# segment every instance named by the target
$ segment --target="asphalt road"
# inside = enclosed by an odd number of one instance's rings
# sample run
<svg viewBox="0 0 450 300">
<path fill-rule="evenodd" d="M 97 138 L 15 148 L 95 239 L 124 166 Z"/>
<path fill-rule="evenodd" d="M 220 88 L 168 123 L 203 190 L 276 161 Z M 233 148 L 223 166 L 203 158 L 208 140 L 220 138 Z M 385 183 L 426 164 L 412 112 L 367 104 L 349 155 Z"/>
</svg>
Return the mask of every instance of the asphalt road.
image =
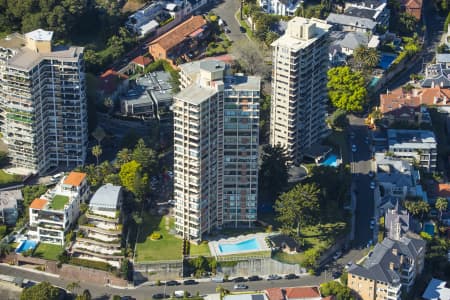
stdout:
<svg viewBox="0 0 450 300">
<path fill-rule="evenodd" d="M 370 186 L 371 179 L 368 174 L 371 169 L 371 151 L 366 140 L 368 136 L 368 130 L 364 123 L 364 119 L 351 116 L 350 119 L 350 129 L 354 134 L 354 138 L 349 138 L 350 148 L 355 144 L 357 152 L 351 152 L 351 165 L 353 186 L 356 197 L 355 224 L 355 235 L 354 246 L 358 248 L 365 247 L 369 241 L 374 239 L 374 233 L 372 229 L 370 229 L 370 221 L 374 216 L 374 193 Z"/>
<path fill-rule="evenodd" d="M 238 22 L 235 17 L 235 14 L 240 7 L 240 2 L 237 0 L 224 0 L 219 3 L 212 11 L 221 18 L 225 22 L 227 27 L 231 31 L 227 35 L 231 41 L 238 41 L 243 39 L 247 39 L 246 34 L 240 31 L 240 26 Z"/>
</svg>

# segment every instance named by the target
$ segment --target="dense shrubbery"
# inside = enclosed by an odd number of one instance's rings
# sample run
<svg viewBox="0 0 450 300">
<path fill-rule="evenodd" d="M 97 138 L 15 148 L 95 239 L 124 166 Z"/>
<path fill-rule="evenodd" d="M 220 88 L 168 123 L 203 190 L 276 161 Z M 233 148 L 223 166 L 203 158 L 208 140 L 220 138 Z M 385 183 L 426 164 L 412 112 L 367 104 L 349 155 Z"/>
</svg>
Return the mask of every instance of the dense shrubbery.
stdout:
<svg viewBox="0 0 450 300">
<path fill-rule="evenodd" d="M 107 263 L 106 262 L 98 261 L 87 260 L 76 258 L 71 258 L 69 261 L 70 264 L 89 268 L 93 268 L 96 269 L 110 272 L 115 270 L 115 268 Z"/>
</svg>

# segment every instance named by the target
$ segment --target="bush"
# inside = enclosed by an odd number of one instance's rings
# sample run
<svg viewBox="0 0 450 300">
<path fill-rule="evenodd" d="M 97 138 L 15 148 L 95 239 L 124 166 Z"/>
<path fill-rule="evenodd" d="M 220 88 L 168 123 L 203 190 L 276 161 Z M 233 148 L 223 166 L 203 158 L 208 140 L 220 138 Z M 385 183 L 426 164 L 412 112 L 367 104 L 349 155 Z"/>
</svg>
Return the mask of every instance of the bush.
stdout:
<svg viewBox="0 0 450 300">
<path fill-rule="evenodd" d="M 156 232 L 155 232 L 151 234 L 150 237 L 151 240 L 158 240 L 162 238 L 162 235 L 160 233 Z"/>
<path fill-rule="evenodd" d="M 0 239 L 2 238 L 6 235 L 7 229 L 6 225 L 1 225 L 0 228 Z"/>
<path fill-rule="evenodd" d="M 84 267 L 97 269 L 110 272 L 114 270 L 115 268 L 108 264 L 108 263 L 100 261 L 95 261 L 87 260 L 76 258 L 71 258 L 70 260 L 70 264 L 71 264 Z"/>
</svg>

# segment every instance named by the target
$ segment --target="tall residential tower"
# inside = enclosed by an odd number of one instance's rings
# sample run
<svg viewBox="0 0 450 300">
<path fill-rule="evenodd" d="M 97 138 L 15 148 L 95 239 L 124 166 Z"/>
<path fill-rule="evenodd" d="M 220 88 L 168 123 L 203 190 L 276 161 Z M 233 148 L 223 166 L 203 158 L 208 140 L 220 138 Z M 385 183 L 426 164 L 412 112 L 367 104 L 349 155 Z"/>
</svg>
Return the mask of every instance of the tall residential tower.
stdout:
<svg viewBox="0 0 450 300">
<path fill-rule="evenodd" d="M 198 61 L 180 66 L 182 89 L 174 98 L 174 194 L 176 202 L 176 231 L 184 238 L 191 240 L 201 240 L 203 234 L 213 229 L 231 226 L 251 226 L 257 216 L 258 158 L 260 78 L 250 76 L 228 75 L 229 68 L 224 63 L 217 61 Z"/>
<path fill-rule="evenodd" d="M 86 156 L 87 140 L 87 103 L 86 99 L 83 54 L 83 47 L 52 46 L 53 32 L 39 29 L 25 34 L 13 34 L 0 41 L 0 92 L 1 132 L 4 140 L 8 145 L 8 153 L 14 166 L 28 169 L 34 172 L 43 172 L 52 167 L 61 166 L 73 166 L 83 164 Z"/>
<path fill-rule="evenodd" d="M 279 144 L 285 148 L 291 162 L 296 164 L 301 161 L 304 151 L 322 138 L 326 130 L 325 118 L 326 114 L 327 91 L 326 87 L 327 79 L 328 55 L 328 33 L 331 27 L 322 20 L 296 17 L 289 21 L 285 34 L 272 43 L 273 57 L 272 96 L 270 128 L 270 144 L 274 146 Z"/>
</svg>

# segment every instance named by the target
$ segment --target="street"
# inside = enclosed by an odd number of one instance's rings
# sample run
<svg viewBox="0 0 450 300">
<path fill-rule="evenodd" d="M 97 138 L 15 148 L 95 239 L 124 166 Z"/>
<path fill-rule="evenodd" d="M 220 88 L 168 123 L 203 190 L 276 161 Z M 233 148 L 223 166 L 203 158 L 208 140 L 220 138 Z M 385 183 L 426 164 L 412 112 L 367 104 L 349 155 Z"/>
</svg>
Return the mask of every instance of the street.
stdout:
<svg viewBox="0 0 450 300">
<path fill-rule="evenodd" d="M 357 248 L 364 248 L 371 239 L 374 242 L 374 233 L 372 229 L 370 229 L 370 221 L 374 216 L 374 191 L 370 187 L 370 183 L 372 180 L 368 174 L 371 169 L 371 151 L 366 140 L 368 136 L 368 131 L 367 127 L 364 123 L 364 119 L 353 116 L 350 116 L 350 131 L 354 133 L 354 137 L 349 139 L 350 147 L 355 144 L 356 148 L 356 151 L 351 153 L 352 177 L 354 192 L 356 198 L 355 221 L 355 235 L 354 246 Z"/>
<path fill-rule="evenodd" d="M 226 25 L 230 31 L 227 35 L 231 41 L 235 42 L 243 39 L 247 39 L 246 34 L 240 31 L 240 26 L 238 22 L 235 17 L 235 14 L 240 7 L 240 2 L 236 0 L 224 0 L 219 3 L 217 7 L 212 10 L 215 14 L 219 16 L 224 22 L 225 20 Z"/>
</svg>

